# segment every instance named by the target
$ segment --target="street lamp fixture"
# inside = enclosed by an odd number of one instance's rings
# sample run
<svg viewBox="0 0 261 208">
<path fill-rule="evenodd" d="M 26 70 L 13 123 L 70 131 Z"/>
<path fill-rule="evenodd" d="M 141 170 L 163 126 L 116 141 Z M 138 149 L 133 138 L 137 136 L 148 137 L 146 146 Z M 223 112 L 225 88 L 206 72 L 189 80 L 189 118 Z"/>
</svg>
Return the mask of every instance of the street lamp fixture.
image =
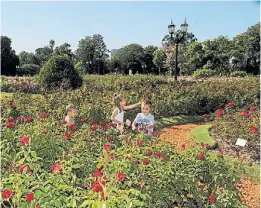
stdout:
<svg viewBox="0 0 261 208">
<path fill-rule="evenodd" d="M 175 43 L 175 66 L 173 74 L 175 75 L 175 81 L 177 81 L 178 62 L 178 45 L 183 42 L 186 38 L 187 31 L 188 29 L 188 25 L 185 18 L 185 20 L 183 24 L 181 24 L 181 29 L 175 32 L 175 26 L 171 19 L 171 23 L 168 27 L 169 32 L 170 36 L 170 40 L 171 44 Z M 175 37 L 175 38 L 173 37 L 174 35 Z"/>
</svg>

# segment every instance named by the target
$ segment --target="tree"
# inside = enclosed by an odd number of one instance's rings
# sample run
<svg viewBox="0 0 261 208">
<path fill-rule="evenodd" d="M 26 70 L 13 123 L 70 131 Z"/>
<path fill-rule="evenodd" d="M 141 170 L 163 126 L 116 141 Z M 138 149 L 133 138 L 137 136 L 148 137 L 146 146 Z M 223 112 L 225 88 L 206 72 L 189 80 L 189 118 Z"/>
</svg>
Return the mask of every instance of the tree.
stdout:
<svg viewBox="0 0 261 208">
<path fill-rule="evenodd" d="M 153 74 L 157 73 L 157 68 L 154 63 L 153 61 L 154 55 L 153 56 L 154 52 L 158 49 L 158 47 L 150 45 L 150 46 L 145 47 L 144 50 L 144 61 L 143 61 L 145 65 L 145 71 L 142 73 L 153 73 Z"/>
<path fill-rule="evenodd" d="M 23 51 L 19 53 L 20 66 L 24 65 L 25 64 L 30 64 L 39 65 L 39 67 L 41 63 L 40 61 L 34 53 L 29 53 L 25 51 Z"/>
<path fill-rule="evenodd" d="M 180 54 L 178 58 L 179 60 L 180 73 L 183 75 L 192 75 L 194 71 L 203 67 L 207 62 L 204 58 L 205 51 L 204 51 L 202 43 L 198 42 L 193 42 L 187 47 L 181 47 L 180 50 Z"/>
<path fill-rule="evenodd" d="M 230 73 L 229 62 L 231 50 L 232 47 L 231 42 L 227 37 L 223 36 L 219 36 L 213 40 L 207 40 L 202 43 L 203 44 L 204 54 L 204 58 L 205 62 L 210 61 L 212 66 L 212 68 L 210 69 L 216 70 L 217 73 L 226 74 Z"/>
<path fill-rule="evenodd" d="M 51 57 L 53 53 L 53 49 L 55 44 L 55 41 L 54 40 L 50 40 L 49 45 L 50 46 L 44 46 L 46 47 L 36 49 L 35 52 L 37 54 L 35 54 L 38 59 L 40 60 L 41 64 L 41 66 Z"/>
<path fill-rule="evenodd" d="M 165 64 L 167 56 L 164 50 L 160 49 L 159 49 L 155 51 L 154 51 L 153 55 L 154 55 L 153 61 L 154 65 L 158 67 L 158 74 L 160 75 L 162 70 L 165 68 Z"/>
<path fill-rule="evenodd" d="M 17 72 L 15 67 L 19 65 L 19 57 L 16 55 L 14 50 L 12 50 L 11 43 L 12 42 L 11 39 L 6 36 L 1 36 L 1 69 L 2 75 L 7 75 L 12 76 L 16 75 Z"/>
<path fill-rule="evenodd" d="M 231 53 L 231 57 L 232 67 L 237 70 L 240 69 L 240 70 L 244 70 L 250 73 L 259 74 L 260 60 L 260 33 L 259 35 L 260 29 L 260 25 L 259 23 L 249 28 L 248 29 L 245 33 L 237 35 L 237 36 L 233 38 L 232 43 L 232 45 L 233 49 Z"/>
<path fill-rule="evenodd" d="M 137 72 L 141 73 L 143 72 L 142 67 L 143 62 L 144 64 L 144 56 L 145 58 L 144 50 L 142 46 L 137 44 L 132 44 L 125 46 L 118 51 L 115 55 L 114 58 L 119 64 L 121 69 L 123 69 L 123 73 L 128 75 L 128 71 L 131 70 L 135 73 Z"/>
<path fill-rule="evenodd" d="M 101 65 L 106 59 L 108 56 L 107 51 L 108 53 L 108 50 L 102 36 L 98 34 L 96 34 L 91 37 L 85 37 L 85 39 L 81 39 L 79 42 L 78 47 L 75 53 L 78 60 L 82 60 L 84 64 L 85 62 L 86 68 L 86 72 L 93 73 L 100 73 Z M 97 69 L 97 70 L 94 69 L 98 68 Z"/>
<path fill-rule="evenodd" d="M 171 42 L 170 36 L 169 34 L 164 36 L 162 40 L 162 43 L 161 43 L 163 47 L 168 47 L 174 44 L 172 43 L 175 42 L 175 39 L 182 35 L 180 30 L 179 30 L 174 34 L 173 38 L 173 42 Z M 193 33 L 190 33 L 186 32 L 185 35 L 184 40 L 183 38 L 182 44 L 187 45 L 188 45 L 196 41 L 197 41 L 197 39 Z"/>
<path fill-rule="evenodd" d="M 54 49 L 53 54 L 54 55 L 58 56 L 59 55 L 65 55 L 69 57 L 71 59 L 72 59 L 74 54 L 73 53 L 71 49 L 70 50 L 71 45 L 67 43 L 65 43 L 60 46 L 58 46 Z"/>
</svg>

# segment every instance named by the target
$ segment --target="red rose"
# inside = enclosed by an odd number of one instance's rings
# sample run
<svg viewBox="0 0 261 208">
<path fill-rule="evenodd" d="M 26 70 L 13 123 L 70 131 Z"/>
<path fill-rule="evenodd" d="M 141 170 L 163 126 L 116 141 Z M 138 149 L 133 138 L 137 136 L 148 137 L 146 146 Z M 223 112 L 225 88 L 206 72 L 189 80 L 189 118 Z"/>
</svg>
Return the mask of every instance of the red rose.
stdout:
<svg viewBox="0 0 261 208">
<path fill-rule="evenodd" d="M 35 205 L 35 208 L 40 208 L 40 203 L 38 201 Z"/>
<path fill-rule="evenodd" d="M 20 140 L 19 142 L 20 146 L 28 145 L 30 142 L 30 138 L 27 136 L 23 136 Z"/>
<path fill-rule="evenodd" d="M 14 120 L 11 116 L 9 119 L 8 117 L 8 122 L 13 122 Z"/>
<path fill-rule="evenodd" d="M 97 169 L 93 174 L 93 176 L 97 178 L 102 176 L 102 171 L 99 169 Z"/>
<path fill-rule="evenodd" d="M 97 126 L 93 125 L 91 128 L 91 130 L 96 131 L 97 130 Z"/>
<path fill-rule="evenodd" d="M 47 130 L 43 130 L 42 129 L 41 134 L 47 134 Z"/>
<path fill-rule="evenodd" d="M 243 110 L 240 114 L 240 116 L 247 117 L 249 117 L 249 113 L 248 110 Z"/>
<path fill-rule="evenodd" d="M 142 147 L 143 143 L 143 141 L 139 139 L 136 141 L 137 146 Z"/>
<path fill-rule="evenodd" d="M 229 114 L 226 116 L 229 118 L 233 118 L 233 115 Z"/>
<path fill-rule="evenodd" d="M 109 151 L 111 150 L 111 148 L 110 144 L 104 144 L 104 150 Z"/>
<path fill-rule="evenodd" d="M 62 124 L 67 124 L 67 122 L 68 121 L 64 120 L 63 119 Z"/>
<path fill-rule="evenodd" d="M 250 108 L 250 112 L 251 110 L 252 112 L 256 110 L 256 106 L 251 106 Z"/>
<path fill-rule="evenodd" d="M 25 197 L 28 203 L 31 203 L 32 200 L 34 200 L 34 195 L 31 191 L 30 193 L 27 193 L 27 195 Z"/>
<path fill-rule="evenodd" d="M 186 146 L 187 145 L 183 144 L 181 146 L 182 150 L 184 150 Z"/>
<path fill-rule="evenodd" d="M 51 167 L 52 173 L 62 173 L 62 169 L 60 165 L 56 164 L 53 164 Z"/>
<path fill-rule="evenodd" d="M 143 158 L 143 163 L 144 165 L 148 165 L 150 161 L 148 160 L 150 159 L 145 158 L 144 160 Z"/>
<path fill-rule="evenodd" d="M 85 117 L 80 120 L 84 123 L 88 122 L 87 121 L 87 118 Z"/>
<path fill-rule="evenodd" d="M 133 159 L 131 157 L 127 157 L 126 160 L 131 161 Z"/>
<path fill-rule="evenodd" d="M 252 126 L 249 130 L 250 133 L 257 133 L 258 132 L 258 128 L 254 126 Z"/>
<path fill-rule="evenodd" d="M 3 191 L 2 193 L 2 197 L 5 201 L 6 200 L 10 199 L 13 193 L 11 190 L 7 190 L 7 189 Z"/>
<path fill-rule="evenodd" d="M 160 152 L 156 152 L 155 155 L 155 157 L 160 158 Z"/>
<path fill-rule="evenodd" d="M 69 124 L 69 129 L 72 131 L 76 131 L 77 130 L 77 126 L 75 124 L 71 124 L 70 126 Z"/>
<path fill-rule="evenodd" d="M 232 108 L 233 107 L 233 103 L 232 102 L 228 102 L 230 103 L 226 104 L 227 109 L 228 108 Z"/>
<path fill-rule="evenodd" d="M 151 156 L 153 154 L 152 151 L 150 151 L 150 150 L 146 152 L 146 156 Z"/>
<path fill-rule="evenodd" d="M 142 187 L 146 184 L 145 183 L 142 179 L 140 182 L 140 186 Z"/>
<path fill-rule="evenodd" d="M 203 116 L 204 118 L 208 118 L 209 115 L 208 114 L 204 114 Z"/>
<path fill-rule="evenodd" d="M 216 202 L 216 198 L 212 193 L 209 197 L 209 202 L 211 205 L 215 203 Z"/>
<path fill-rule="evenodd" d="M 113 137 L 112 136 L 108 136 L 108 138 L 107 138 L 110 143 L 113 139 Z"/>
<path fill-rule="evenodd" d="M 126 137 L 125 140 L 126 143 L 129 143 L 130 141 L 130 137 Z"/>
<path fill-rule="evenodd" d="M 200 160 L 203 160 L 204 158 L 204 154 L 201 152 L 198 156 L 199 161 Z"/>
<path fill-rule="evenodd" d="M 71 133 L 67 132 L 65 132 L 64 135 L 68 141 L 71 137 Z"/>
<path fill-rule="evenodd" d="M 166 156 L 162 156 L 162 160 L 164 161 L 168 161 L 168 157 Z"/>
<path fill-rule="evenodd" d="M 8 122 L 7 124 L 6 122 L 6 127 L 9 128 L 14 128 L 15 127 L 15 123 L 13 122 Z"/>
<path fill-rule="evenodd" d="M 19 172 L 22 173 L 24 172 L 24 168 L 25 169 L 27 174 L 32 173 L 31 168 L 30 170 L 29 166 L 22 163 L 22 164 L 19 165 Z"/>
<path fill-rule="evenodd" d="M 222 109 L 217 109 L 216 112 L 216 117 L 220 117 L 223 116 L 224 112 L 223 113 Z"/>
<path fill-rule="evenodd" d="M 97 122 L 95 120 L 91 120 L 90 123 L 92 125 L 93 125 Z"/>
<path fill-rule="evenodd" d="M 29 116 L 27 118 L 26 116 L 25 122 L 28 123 L 32 122 L 33 120 L 33 118 Z"/>
<path fill-rule="evenodd" d="M 101 125 L 102 127 L 103 124 L 102 120 L 101 122 L 100 120 L 99 125 Z"/>
<path fill-rule="evenodd" d="M 98 182 L 100 181 L 96 181 L 92 186 L 93 191 L 96 192 L 101 192 L 103 190 L 101 184 Z"/>
<path fill-rule="evenodd" d="M 16 121 L 21 121 L 22 120 L 22 116 L 18 116 L 16 119 L 18 120 Z"/>
<path fill-rule="evenodd" d="M 40 114 L 40 117 L 43 118 L 47 118 L 48 116 L 48 114 L 44 112 Z"/>
<path fill-rule="evenodd" d="M 124 181 L 126 179 L 126 175 L 125 174 L 121 172 L 117 172 L 117 179 L 120 181 Z"/>
<path fill-rule="evenodd" d="M 114 153 L 109 153 L 109 156 L 112 160 L 114 157 Z"/>
</svg>

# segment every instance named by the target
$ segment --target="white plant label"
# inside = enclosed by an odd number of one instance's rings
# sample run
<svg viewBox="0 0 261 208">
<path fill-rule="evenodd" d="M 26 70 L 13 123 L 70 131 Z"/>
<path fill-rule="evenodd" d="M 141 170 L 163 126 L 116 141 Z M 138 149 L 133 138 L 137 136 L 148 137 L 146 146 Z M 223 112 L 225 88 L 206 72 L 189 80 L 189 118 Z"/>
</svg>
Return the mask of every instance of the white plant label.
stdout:
<svg viewBox="0 0 261 208">
<path fill-rule="evenodd" d="M 246 145 L 247 141 L 247 140 L 242 139 L 238 138 L 236 144 L 237 146 L 241 146 L 244 147 Z"/>
</svg>

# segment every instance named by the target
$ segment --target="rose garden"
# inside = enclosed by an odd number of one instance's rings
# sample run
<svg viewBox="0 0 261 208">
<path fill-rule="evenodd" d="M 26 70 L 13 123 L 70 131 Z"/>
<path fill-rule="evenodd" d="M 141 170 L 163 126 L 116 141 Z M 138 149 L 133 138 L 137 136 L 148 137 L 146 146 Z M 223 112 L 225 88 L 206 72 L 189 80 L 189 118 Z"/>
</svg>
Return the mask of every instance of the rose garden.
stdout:
<svg viewBox="0 0 261 208">
<path fill-rule="evenodd" d="M 144 67 L 136 61 L 137 50 L 141 49 L 136 45 L 127 46 L 109 63 L 104 57 L 94 63 L 80 60 L 84 46 L 89 40 L 81 40 L 76 57 L 64 44 L 46 55 L 47 48 L 41 48 L 34 54 L 20 54 L 17 58 L 25 64 L 7 71 L 14 66 L 7 61 L 16 58 L 5 55 L 2 71 L 1 82 L 1 177 L 1 207 L 16 208 L 64 207 L 123 208 L 145 207 L 152 208 L 173 208 L 177 207 L 200 208 L 259 208 L 260 150 L 259 146 L 260 122 L 260 95 L 258 71 L 255 64 L 247 65 L 241 61 L 242 49 L 232 41 L 228 43 L 239 51 L 233 55 L 234 63 L 230 64 L 229 53 L 233 49 L 224 47 L 209 50 L 215 46 L 219 47 L 226 39 L 222 37 L 209 42 L 201 43 L 193 40 L 181 49 L 178 82 L 169 76 L 154 75 L 158 73 L 172 71 L 171 61 L 176 53 L 172 46 L 166 45 L 150 54 L 145 49 L 144 60 L 151 63 Z M 128 103 L 137 103 L 146 93 L 150 94 L 153 114 L 156 120 L 156 127 L 151 137 L 126 127 L 124 134 L 119 134 L 110 119 L 112 107 L 111 103 L 114 92 L 123 93 Z M 74 125 L 65 126 L 66 107 L 70 102 L 79 107 L 79 112 Z M 132 122 L 141 108 L 126 112 L 125 117 Z M 118 72 L 127 74 L 129 68 L 143 74 L 124 76 Z M 258 26 L 254 25 L 245 35 L 250 37 Z M 103 75 L 94 75 L 93 69 L 100 69 Z M 236 143 L 240 140 L 247 142 L 243 145 Z M 226 54 L 217 52 L 213 53 L 218 50 L 224 50 Z M 8 38 L 2 37 L 3 45 Z M 236 38 L 244 43 L 241 36 Z M 205 53 L 204 57 L 200 57 L 200 53 Z"/>
</svg>

